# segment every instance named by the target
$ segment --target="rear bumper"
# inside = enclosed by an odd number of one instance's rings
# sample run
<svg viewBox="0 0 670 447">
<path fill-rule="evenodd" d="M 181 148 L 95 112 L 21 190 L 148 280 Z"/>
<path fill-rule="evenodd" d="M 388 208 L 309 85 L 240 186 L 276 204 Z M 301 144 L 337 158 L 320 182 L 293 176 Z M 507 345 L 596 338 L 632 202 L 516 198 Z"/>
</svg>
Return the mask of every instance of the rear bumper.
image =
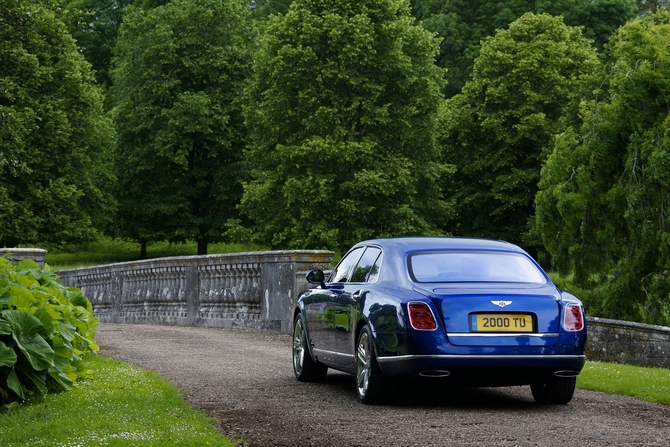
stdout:
<svg viewBox="0 0 670 447">
<path fill-rule="evenodd" d="M 582 355 L 405 355 L 401 356 L 378 357 L 378 364 L 385 375 L 392 378 L 405 376 L 422 375 L 433 377 L 443 377 L 451 381 L 483 386 L 523 385 L 538 382 L 547 382 L 559 377 L 567 377 L 579 375 L 585 363 L 586 357 Z"/>
</svg>

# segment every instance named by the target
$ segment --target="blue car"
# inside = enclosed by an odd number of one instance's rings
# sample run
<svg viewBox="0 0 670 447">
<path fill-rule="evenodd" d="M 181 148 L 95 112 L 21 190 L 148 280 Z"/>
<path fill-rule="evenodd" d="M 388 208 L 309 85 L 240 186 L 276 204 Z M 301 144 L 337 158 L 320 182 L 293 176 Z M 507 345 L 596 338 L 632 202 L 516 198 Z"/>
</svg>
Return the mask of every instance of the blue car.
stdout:
<svg viewBox="0 0 670 447">
<path fill-rule="evenodd" d="M 362 241 L 349 250 L 326 279 L 323 270 L 312 270 L 306 275 L 311 288 L 300 295 L 294 310 L 293 366 L 296 379 L 307 382 L 323 380 L 329 367 L 355 375 L 358 398 L 363 404 L 380 403 L 388 397 L 396 378 L 418 376 L 470 386 L 512 386 L 529 385 L 536 402 L 544 404 L 567 404 L 573 396 L 576 380 L 585 363 L 584 351 L 587 335 L 583 305 L 575 296 L 556 287 L 537 263 L 521 248 L 506 242 L 477 239 L 438 237 L 409 237 Z"/>
</svg>

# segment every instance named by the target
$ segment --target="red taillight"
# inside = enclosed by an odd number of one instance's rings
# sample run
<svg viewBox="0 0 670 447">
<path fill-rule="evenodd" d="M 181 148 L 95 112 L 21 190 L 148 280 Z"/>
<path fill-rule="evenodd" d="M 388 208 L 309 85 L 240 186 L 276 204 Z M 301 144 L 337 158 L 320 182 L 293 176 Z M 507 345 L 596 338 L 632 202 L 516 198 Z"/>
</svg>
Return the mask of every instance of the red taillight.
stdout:
<svg viewBox="0 0 670 447">
<path fill-rule="evenodd" d="M 581 331 L 584 327 L 584 318 L 581 306 L 577 304 L 571 303 L 567 304 L 565 309 L 564 326 L 567 331 Z"/>
<path fill-rule="evenodd" d="M 410 302 L 408 305 L 409 320 L 412 327 L 417 330 L 424 330 L 429 331 L 437 329 L 437 323 L 433 314 L 430 308 L 426 303 L 418 302 Z"/>
</svg>

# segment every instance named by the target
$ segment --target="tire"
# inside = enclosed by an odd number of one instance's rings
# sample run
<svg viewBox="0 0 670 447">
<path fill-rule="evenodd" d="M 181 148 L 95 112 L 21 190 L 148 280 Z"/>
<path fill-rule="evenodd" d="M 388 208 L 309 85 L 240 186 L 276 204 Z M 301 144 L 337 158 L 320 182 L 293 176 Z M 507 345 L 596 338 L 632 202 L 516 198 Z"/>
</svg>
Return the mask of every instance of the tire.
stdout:
<svg viewBox="0 0 670 447">
<path fill-rule="evenodd" d="M 299 313 L 295 318 L 294 325 L 293 347 L 292 351 L 294 375 L 300 382 L 316 382 L 324 379 L 327 373 L 328 368 L 324 365 L 312 359 L 309 349 L 307 336 L 305 331 L 302 317 Z"/>
<path fill-rule="evenodd" d="M 573 377 L 569 378 L 563 378 L 544 384 L 540 383 L 532 384 L 530 385 L 532 394 L 536 402 L 540 404 L 551 405 L 563 405 L 568 403 L 572 398 L 574 393 L 576 382 L 576 378 Z"/>
<path fill-rule="evenodd" d="M 369 326 L 365 325 L 361 330 L 358 337 L 356 347 L 356 385 L 358 398 L 361 403 L 366 404 L 377 404 L 385 402 L 388 398 L 390 386 L 388 378 L 384 376 L 379 367 L 377 362 L 372 343 L 372 335 Z"/>
</svg>

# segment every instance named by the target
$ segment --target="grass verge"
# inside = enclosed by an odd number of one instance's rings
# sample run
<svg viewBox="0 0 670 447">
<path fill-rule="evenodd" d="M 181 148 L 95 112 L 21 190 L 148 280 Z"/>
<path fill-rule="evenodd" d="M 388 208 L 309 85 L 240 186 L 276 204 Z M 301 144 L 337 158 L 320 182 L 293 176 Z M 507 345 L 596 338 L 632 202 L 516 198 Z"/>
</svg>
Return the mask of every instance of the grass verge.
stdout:
<svg viewBox="0 0 670 447">
<path fill-rule="evenodd" d="M 185 446 L 212 446 L 231 447 L 236 445 L 216 430 L 212 419 L 188 406 L 180 396 L 176 388 L 153 372 L 131 367 L 119 361 L 99 356 L 90 356 L 85 360 L 94 373 L 91 379 L 79 382 L 79 386 L 71 391 L 48 395 L 45 399 L 35 399 L 13 411 L 0 414 L 0 446 L 9 447 L 50 446 L 54 447 L 97 446 L 153 446 L 162 447 L 174 445 Z"/>
<path fill-rule="evenodd" d="M 577 387 L 588 390 L 597 391 L 613 394 L 617 394 L 635 397 L 652 402 L 670 405 L 670 370 L 659 368 L 650 368 L 619 364 L 599 362 L 587 362 L 577 380 Z"/>
<path fill-rule="evenodd" d="M 140 259 L 140 244 L 115 239 L 103 238 L 98 241 L 83 245 L 61 248 L 63 249 L 48 248 L 46 262 L 53 270 L 57 270 L 83 267 L 138 260 Z M 197 255 L 197 246 L 195 242 L 180 244 L 171 244 L 165 242 L 159 243 L 147 244 L 147 258 L 156 258 L 170 256 Z M 231 253 L 262 250 L 262 248 L 250 245 L 240 244 L 208 244 L 208 254 Z"/>
</svg>

